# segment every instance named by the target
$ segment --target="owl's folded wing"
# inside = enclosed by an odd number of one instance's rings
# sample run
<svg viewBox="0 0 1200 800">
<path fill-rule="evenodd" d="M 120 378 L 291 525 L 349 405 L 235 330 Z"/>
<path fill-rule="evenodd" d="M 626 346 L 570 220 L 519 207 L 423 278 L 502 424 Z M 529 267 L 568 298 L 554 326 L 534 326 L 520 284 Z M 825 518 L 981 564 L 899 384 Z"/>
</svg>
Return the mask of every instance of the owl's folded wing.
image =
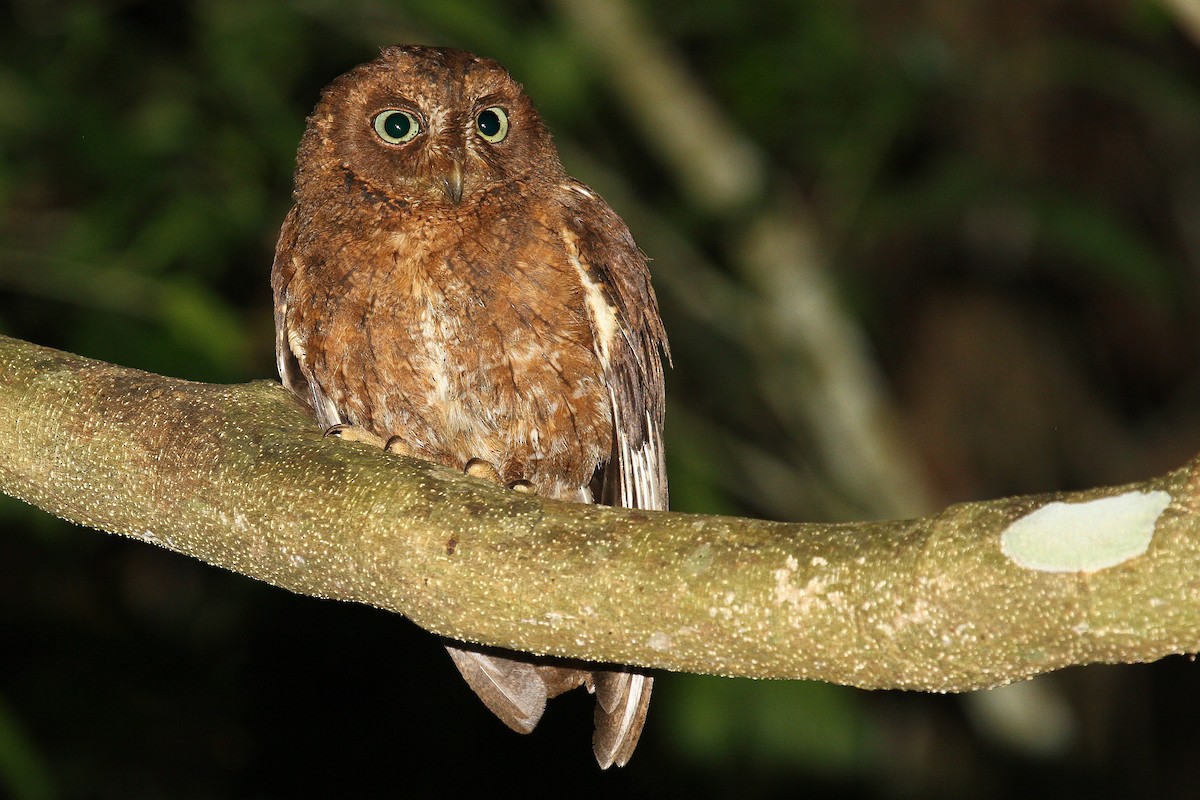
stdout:
<svg viewBox="0 0 1200 800">
<path fill-rule="evenodd" d="M 670 355 L 644 255 L 637 247 L 626 226 L 604 201 L 580 183 L 567 184 L 574 205 L 565 235 L 569 257 L 582 283 L 612 408 L 614 427 L 613 454 L 605 469 L 600 502 L 623 507 L 663 510 L 669 507 L 663 448 L 663 427 L 665 407 L 662 358 Z"/>
<path fill-rule="evenodd" d="M 293 206 L 283 223 L 275 254 L 271 280 L 273 290 L 277 365 L 283 385 L 312 407 L 321 426 L 326 429 L 345 421 L 337 409 L 315 381 L 309 381 L 302 367 L 305 353 L 289 304 L 289 287 L 299 265 L 300 250 L 296 245 L 298 207 Z"/>
</svg>

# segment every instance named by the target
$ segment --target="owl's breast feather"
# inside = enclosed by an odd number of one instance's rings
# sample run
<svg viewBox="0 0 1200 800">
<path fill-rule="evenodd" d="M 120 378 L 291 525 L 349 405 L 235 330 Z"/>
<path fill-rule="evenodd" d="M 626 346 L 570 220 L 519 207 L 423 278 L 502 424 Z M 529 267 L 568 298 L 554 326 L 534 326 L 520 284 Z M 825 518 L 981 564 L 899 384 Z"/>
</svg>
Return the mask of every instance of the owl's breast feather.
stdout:
<svg viewBox="0 0 1200 800">
<path fill-rule="evenodd" d="M 531 479 L 540 491 L 558 495 L 585 485 L 612 447 L 611 415 L 582 289 L 565 253 L 539 241 L 516 248 L 457 241 L 411 229 L 392 232 L 375 268 L 361 273 L 371 279 L 348 281 L 331 324 L 346 334 L 331 338 L 346 343 L 345 361 L 365 359 L 357 379 L 341 370 L 332 375 L 349 404 L 362 406 L 367 419 L 355 420 L 383 436 L 399 435 L 418 453 L 457 467 L 475 456 L 495 462 L 506 477 Z M 357 341 L 369 343 L 366 353 L 348 352 Z"/>
</svg>

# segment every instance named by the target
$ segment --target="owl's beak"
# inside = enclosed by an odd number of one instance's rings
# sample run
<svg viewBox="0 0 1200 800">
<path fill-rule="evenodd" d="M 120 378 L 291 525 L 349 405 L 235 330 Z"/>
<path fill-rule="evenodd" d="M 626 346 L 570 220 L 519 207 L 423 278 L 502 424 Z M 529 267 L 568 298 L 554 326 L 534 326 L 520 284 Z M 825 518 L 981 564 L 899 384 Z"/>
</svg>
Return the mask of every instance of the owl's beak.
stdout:
<svg viewBox="0 0 1200 800">
<path fill-rule="evenodd" d="M 436 181 L 439 187 L 449 200 L 456 205 L 461 201 L 463 190 L 463 174 L 461 161 L 454 159 L 445 175 L 438 177 Z"/>
</svg>

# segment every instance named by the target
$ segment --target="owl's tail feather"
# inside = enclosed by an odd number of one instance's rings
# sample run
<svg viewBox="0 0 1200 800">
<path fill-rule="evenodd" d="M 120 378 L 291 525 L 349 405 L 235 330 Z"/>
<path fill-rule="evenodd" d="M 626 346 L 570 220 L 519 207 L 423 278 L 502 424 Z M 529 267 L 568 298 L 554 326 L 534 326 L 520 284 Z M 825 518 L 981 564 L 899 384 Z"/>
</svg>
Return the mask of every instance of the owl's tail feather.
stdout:
<svg viewBox="0 0 1200 800">
<path fill-rule="evenodd" d="M 511 658 L 520 654 L 483 647 L 476 647 L 446 640 L 446 649 L 465 680 L 489 709 L 511 729 L 519 733 L 530 733 L 539 722 L 548 699 L 583 685 L 596 696 L 594 723 L 593 750 L 601 768 L 606 769 L 614 764 L 624 766 L 636 747 L 647 713 L 652 683 L 651 677 L 636 672 L 580 669 L 552 659 Z"/>
<path fill-rule="evenodd" d="M 465 680 L 486 706 L 513 731 L 525 734 L 532 732 L 543 714 L 548 696 L 546 684 L 535 664 L 498 655 L 490 650 L 465 649 L 461 646 L 447 644 L 446 649 Z"/>
<path fill-rule="evenodd" d="M 587 687 L 597 695 L 594 719 L 593 751 L 601 768 L 606 770 L 610 765 L 624 766 L 630 758 L 638 742 L 648 711 L 653 681 L 649 675 L 623 670 L 622 671 L 593 671 Z"/>
</svg>

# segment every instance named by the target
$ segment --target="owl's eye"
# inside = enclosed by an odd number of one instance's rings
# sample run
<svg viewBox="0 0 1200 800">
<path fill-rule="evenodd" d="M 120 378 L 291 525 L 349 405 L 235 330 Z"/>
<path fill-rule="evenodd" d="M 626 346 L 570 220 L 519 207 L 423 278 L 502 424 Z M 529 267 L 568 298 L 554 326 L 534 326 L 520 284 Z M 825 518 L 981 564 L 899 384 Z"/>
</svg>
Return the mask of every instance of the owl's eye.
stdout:
<svg viewBox="0 0 1200 800">
<path fill-rule="evenodd" d="M 375 116 L 373 123 L 374 129 L 378 136 L 386 142 L 393 144 L 400 144 L 410 141 L 420 132 L 420 126 L 417 120 L 410 112 L 394 109 L 382 111 Z"/>
<path fill-rule="evenodd" d="M 491 143 L 498 143 L 506 137 L 509 127 L 507 113 L 501 107 L 489 107 L 478 114 L 476 121 L 476 126 L 483 139 Z"/>
</svg>

